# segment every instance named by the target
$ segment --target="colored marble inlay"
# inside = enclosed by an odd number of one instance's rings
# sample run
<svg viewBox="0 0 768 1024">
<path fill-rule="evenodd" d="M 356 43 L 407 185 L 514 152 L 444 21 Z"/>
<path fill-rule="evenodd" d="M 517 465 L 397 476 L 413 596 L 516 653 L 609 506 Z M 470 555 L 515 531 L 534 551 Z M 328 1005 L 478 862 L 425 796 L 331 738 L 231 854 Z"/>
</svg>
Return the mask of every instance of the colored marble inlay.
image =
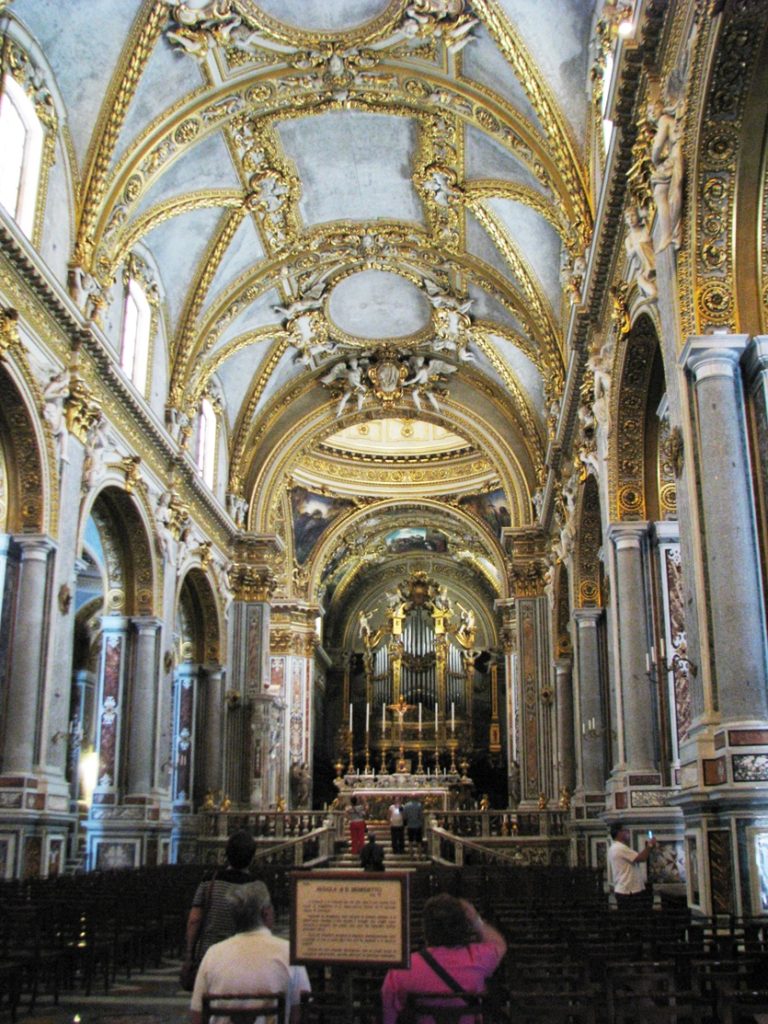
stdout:
<svg viewBox="0 0 768 1024">
<path fill-rule="evenodd" d="M 714 913 L 728 913 L 732 912 L 733 876 L 733 867 L 730 842 L 730 833 L 726 830 L 714 830 L 708 833 L 709 863 L 713 909 Z"/>
<path fill-rule="evenodd" d="M 726 765 L 725 757 L 713 759 L 705 759 L 703 762 L 704 785 L 719 785 L 725 783 L 727 778 Z"/>
<path fill-rule="evenodd" d="M 729 730 L 728 737 L 729 744 L 732 746 L 751 746 L 768 745 L 768 730 L 764 729 L 756 729 L 754 730 Z"/>
<path fill-rule="evenodd" d="M 762 754 L 758 755 L 733 755 L 732 760 L 734 782 L 757 782 L 768 781 L 768 755 Z"/>
</svg>

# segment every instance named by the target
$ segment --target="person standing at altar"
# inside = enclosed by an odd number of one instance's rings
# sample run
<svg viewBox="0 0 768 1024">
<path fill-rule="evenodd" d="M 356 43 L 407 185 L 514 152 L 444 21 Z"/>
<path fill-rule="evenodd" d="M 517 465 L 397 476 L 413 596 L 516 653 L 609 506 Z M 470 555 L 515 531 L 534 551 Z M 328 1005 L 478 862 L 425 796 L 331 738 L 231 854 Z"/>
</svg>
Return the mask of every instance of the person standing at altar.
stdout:
<svg viewBox="0 0 768 1024">
<path fill-rule="evenodd" d="M 409 853 L 420 859 L 422 853 L 423 825 L 423 808 L 421 802 L 412 795 L 403 807 L 404 822 L 408 833 Z"/>
<path fill-rule="evenodd" d="M 365 804 L 359 800 L 356 795 L 352 795 L 350 799 L 350 803 L 347 810 L 347 816 L 349 821 L 350 839 L 350 848 L 353 855 L 358 856 L 363 848 L 365 840 L 365 821 L 367 814 L 367 810 Z"/>
<path fill-rule="evenodd" d="M 405 822 L 401 798 L 400 796 L 395 796 L 393 802 L 388 809 L 388 819 L 390 827 L 392 847 L 393 854 L 401 854 L 405 852 Z"/>
</svg>

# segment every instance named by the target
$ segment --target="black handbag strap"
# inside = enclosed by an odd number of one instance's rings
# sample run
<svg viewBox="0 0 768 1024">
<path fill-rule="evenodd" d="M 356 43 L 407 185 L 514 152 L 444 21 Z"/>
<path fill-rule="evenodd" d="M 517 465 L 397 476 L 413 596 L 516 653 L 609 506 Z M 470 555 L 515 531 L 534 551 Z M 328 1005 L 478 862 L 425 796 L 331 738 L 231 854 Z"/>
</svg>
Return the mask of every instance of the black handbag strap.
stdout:
<svg viewBox="0 0 768 1024">
<path fill-rule="evenodd" d="M 463 988 L 456 980 L 432 955 L 427 949 L 423 949 L 418 952 L 422 958 L 433 971 L 436 974 L 446 983 L 453 992 L 463 996 L 464 992 Z"/>
<path fill-rule="evenodd" d="M 205 928 L 206 922 L 211 905 L 213 893 L 213 887 L 217 877 L 218 871 L 216 870 L 207 884 L 201 908 L 202 912 L 198 929 L 194 941 L 192 949 L 192 959 L 196 960 L 196 954 L 201 942 Z"/>
</svg>

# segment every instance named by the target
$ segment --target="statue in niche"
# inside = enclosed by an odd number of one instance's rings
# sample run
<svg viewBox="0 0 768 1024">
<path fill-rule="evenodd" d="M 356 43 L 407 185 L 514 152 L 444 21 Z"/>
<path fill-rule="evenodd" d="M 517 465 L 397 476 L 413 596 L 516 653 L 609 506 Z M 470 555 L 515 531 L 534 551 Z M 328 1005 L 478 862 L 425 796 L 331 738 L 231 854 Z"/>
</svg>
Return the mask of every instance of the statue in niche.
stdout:
<svg viewBox="0 0 768 1024">
<path fill-rule="evenodd" d="M 635 266 L 638 286 L 645 297 L 649 299 L 657 299 L 655 253 L 648 228 L 639 208 L 635 205 L 631 205 L 625 212 L 625 222 L 627 231 L 624 242 L 626 254 L 631 266 Z"/>
</svg>

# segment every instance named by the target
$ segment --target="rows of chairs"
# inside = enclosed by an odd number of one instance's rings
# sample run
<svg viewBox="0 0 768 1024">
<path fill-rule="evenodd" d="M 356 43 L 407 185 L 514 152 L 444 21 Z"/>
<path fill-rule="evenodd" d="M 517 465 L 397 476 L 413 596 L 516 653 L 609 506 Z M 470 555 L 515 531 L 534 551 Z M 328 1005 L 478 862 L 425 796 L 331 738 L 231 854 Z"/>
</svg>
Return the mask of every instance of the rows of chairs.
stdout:
<svg viewBox="0 0 768 1024">
<path fill-rule="evenodd" d="M 508 940 L 508 950 L 486 997 L 428 1010 L 434 1024 L 475 1024 L 628 1024 L 673 1024 L 741 1024 L 768 1010 L 768 919 L 693 918 L 687 908 L 643 911 L 628 916 L 609 907 L 607 898 L 588 875 L 568 879 L 566 872 L 554 872 L 555 884 L 545 887 L 547 868 L 536 877 L 485 865 L 479 870 L 417 872 L 411 888 L 411 940 L 414 950 L 424 942 L 421 927 L 424 900 L 438 890 L 472 899 L 484 917 L 496 924 Z M 187 910 L 204 870 L 199 866 L 168 866 L 0 884 L 0 1007 L 7 1005 L 14 1022 L 21 1007 L 32 1012 L 39 994 L 46 991 L 56 1001 L 61 990 L 108 991 L 119 971 L 127 976 L 182 953 Z M 302 1004 L 302 1024 L 380 1024 L 380 990 L 386 968 L 362 966 L 309 968 L 313 992 Z M 281 911 L 290 889 L 286 878 L 266 878 Z M 415 1018 L 427 1011 L 415 1004 L 411 1007 Z M 246 1012 L 234 1024 L 248 1024 Z"/>
<path fill-rule="evenodd" d="M 14 1022 L 21 1007 L 33 1013 L 39 994 L 46 993 L 56 1004 L 61 990 L 81 990 L 87 997 L 97 985 L 107 993 L 119 972 L 128 977 L 160 963 L 163 955 L 180 956 L 183 949 L 185 921 L 191 898 L 201 874 L 200 867 L 166 866 L 134 870 L 108 871 L 73 876 L 0 882 L 0 1008 L 7 1007 Z"/>
</svg>

